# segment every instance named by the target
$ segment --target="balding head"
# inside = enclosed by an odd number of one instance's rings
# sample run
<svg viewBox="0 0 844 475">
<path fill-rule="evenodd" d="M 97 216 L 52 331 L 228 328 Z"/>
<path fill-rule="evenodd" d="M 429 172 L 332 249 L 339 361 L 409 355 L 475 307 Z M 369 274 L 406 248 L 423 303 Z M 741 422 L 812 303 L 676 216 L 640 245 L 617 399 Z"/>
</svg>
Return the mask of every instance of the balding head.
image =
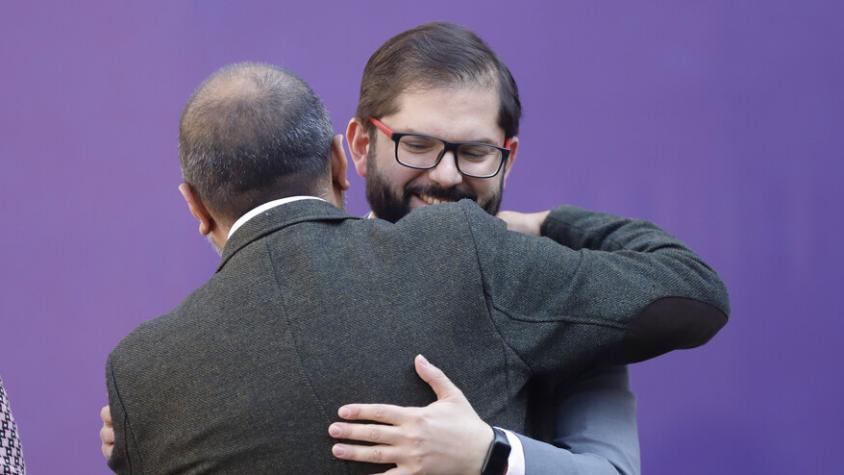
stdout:
<svg viewBox="0 0 844 475">
<path fill-rule="evenodd" d="M 292 74 L 274 66 L 252 63 L 239 63 L 222 68 L 203 82 L 188 101 L 180 121 L 179 146 L 182 171 L 185 182 L 193 188 L 206 206 L 220 217 L 233 221 L 252 208 L 271 200 L 299 194 L 318 194 L 328 171 L 333 130 L 324 106 L 308 85 Z"/>
</svg>

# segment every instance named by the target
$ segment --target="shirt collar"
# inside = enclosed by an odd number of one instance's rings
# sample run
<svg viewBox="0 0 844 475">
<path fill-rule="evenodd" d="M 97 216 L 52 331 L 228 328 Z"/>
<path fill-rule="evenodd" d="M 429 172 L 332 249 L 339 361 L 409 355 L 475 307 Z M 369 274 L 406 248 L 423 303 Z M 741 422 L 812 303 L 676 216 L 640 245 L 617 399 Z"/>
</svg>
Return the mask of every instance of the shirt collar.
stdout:
<svg viewBox="0 0 844 475">
<path fill-rule="evenodd" d="M 324 199 L 314 196 L 301 195 L 297 196 L 293 196 L 271 201 L 258 206 L 249 211 L 236 220 L 231 227 L 227 237 L 227 240 L 231 238 L 235 231 L 248 221 L 256 216 L 273 208 L 289 203 L 302 200 L 313 199 L 325 201 Z"/>
</svg>

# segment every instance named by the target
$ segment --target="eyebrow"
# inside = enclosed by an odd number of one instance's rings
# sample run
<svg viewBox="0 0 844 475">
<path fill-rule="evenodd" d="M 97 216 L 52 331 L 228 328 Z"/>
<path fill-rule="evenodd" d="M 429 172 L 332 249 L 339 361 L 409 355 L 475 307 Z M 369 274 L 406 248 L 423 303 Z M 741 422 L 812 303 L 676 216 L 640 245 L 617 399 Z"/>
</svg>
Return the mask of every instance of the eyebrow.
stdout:
<svg viewBox="0 0 844 475">
<path fill-rule="evenodd" d="M 489 138 L 483 138 L 479 139 L 461 140 L 457 141 L 451 140 L 447 140 L 446 141 L 453 143 L 480 143 L 493 145 L 497 143 L 497 141 Z M 412 128 L 408 128 L 406 132 L 404 131 L 396 131 L 396 133 L 408 133 L 437 139 L 441 140 L 446 140 L 444 139 L 435 135 L 430 134 L 417 131 Z"/>
</svg>

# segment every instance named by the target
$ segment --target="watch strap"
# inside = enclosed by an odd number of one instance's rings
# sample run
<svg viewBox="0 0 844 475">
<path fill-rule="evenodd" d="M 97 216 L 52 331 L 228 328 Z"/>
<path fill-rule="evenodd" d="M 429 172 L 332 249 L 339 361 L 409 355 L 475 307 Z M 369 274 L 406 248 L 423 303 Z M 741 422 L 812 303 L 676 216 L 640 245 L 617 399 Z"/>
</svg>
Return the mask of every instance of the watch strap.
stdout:
<svg viewBox="0 0 844 475">
<path fill-rule="evenodd" d="M 481 473 L 481 475 L 503 475 L 507 474 L 509 456 L 511 449 L 510 443 L 504 431 L 496 427 L 492 427 L 494 436 L 487 453 Z"/>
</svg>

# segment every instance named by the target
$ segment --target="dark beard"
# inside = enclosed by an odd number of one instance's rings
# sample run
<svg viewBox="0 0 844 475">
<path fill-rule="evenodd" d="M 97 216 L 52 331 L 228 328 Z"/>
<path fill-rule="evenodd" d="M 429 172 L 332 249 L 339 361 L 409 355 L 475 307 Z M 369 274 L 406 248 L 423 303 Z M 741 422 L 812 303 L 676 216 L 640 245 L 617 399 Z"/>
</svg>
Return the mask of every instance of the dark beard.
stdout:
<svg viewBox="0 0 844 475">
<path fill-rule="evenodd" d="M 374 157 L 370 156 L 367 162 L 366 196 L 372 210 L 377 217 L 394 223 L 411 212 L 410 202 L 413 195 L 424 194 L 445 201 L 458 201 L 462 199 L 470 199 L 474 201 L 492 216 L 498 213 L 501 201 L 501 195 L 500 191 L 484 202 L 478 202 L 476 195 L 470 191 L 455 187 L 447 189 L 436 186 L 418 186 L 410 185 L 404 189 L 401 196 L 397 196 L 387 181 L 378 171 L 374 164 Z"/>
</svg>

